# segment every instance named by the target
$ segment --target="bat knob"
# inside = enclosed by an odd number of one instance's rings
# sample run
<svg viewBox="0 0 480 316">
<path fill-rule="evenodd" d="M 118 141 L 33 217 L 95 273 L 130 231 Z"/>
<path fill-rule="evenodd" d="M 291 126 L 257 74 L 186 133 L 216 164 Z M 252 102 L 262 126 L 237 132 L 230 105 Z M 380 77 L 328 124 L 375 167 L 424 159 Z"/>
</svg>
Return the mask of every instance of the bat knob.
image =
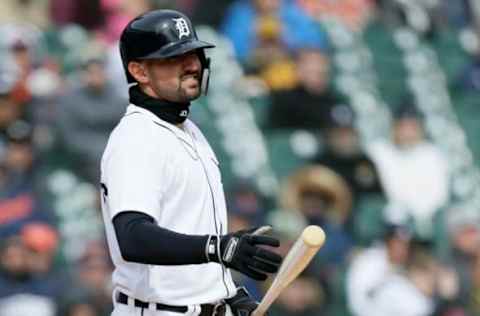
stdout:
<svg viewBox="0 0 480 316">
<path fill-rule="evenodd" d="M 305 244 L 309 246 L 310 247 L 318 247 L 322 246 L 325 240 L 325 234 L 323 230 L 323 229 L 318 226 L 314 225 L 311 225 L 304 229 L 304 230 L 302 234 L 302 238 Z"/>
</svg>

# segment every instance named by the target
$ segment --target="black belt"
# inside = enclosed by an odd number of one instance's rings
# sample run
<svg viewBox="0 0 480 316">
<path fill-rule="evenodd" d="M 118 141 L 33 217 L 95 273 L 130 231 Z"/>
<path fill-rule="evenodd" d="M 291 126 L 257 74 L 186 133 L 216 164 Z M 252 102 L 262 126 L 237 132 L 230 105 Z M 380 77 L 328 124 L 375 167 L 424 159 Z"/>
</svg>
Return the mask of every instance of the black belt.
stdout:
<svg viewBox="0 0 480 316">
<path fill-rule="evenodd" d="M 201 304 L 201 311 L 199 316 L 224 316 L 226 309 L 225 304 L 220 304 L 216 305 L 212 304 Z M 189 310 L 187 306 L 175 306 L 158 303 L 154 303 L 157 310 L 169 311 L 174 312 L 181 313 L 185 313 Z M 116 299 L 117 302 L 123 304 L 128 305 L 128 296 L 121 292 L 119 292 Z M 150 304 L 151 303 L 144 302 L 134 298 L 134 306 L 140 308 L 148 309 Z"/>
</svg>

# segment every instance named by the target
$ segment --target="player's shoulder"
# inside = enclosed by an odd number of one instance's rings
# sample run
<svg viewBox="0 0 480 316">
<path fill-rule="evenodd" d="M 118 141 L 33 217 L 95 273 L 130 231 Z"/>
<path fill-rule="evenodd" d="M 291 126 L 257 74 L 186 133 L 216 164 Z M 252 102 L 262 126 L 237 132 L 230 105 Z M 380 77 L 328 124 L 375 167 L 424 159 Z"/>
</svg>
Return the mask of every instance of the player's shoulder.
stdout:
<svg viewBox="0 0 480 316">
<path fill-rule="evenodd" d="M 143 111 L 129 111 L 122 118 L 112 133 L 112 137 L 118 138 L 125 141 L 132 140 L 136 141 L 141 140 L 142 142 L 157 141 L 161 140 L 163 142 L 167 141 L 172 135 L 172 133 L 166 124 L 163 124 L 159 119 L 152 117 L 152 115 Z"/>
<path fill-rule="evenodd" d="M 197 140 L 204 143 L 208 143 L 208 142 L 206 138 L 200 129 L 192 120 L 188 119 L 185 122 L 186 125 L 188 130 L 190 131 Z"/>
<path fill-rule="evenodd" d="M 163 148 L 168 147 L 169 142 L 171 142 L 171 133 L 162 128 L 159 128 L 155 121 L 147 115 L 141 112 L 128 112 L 121 119 L 111 133 L 105 150 L 103 159 L 115 153 L 124 153 L 129 154 L 145 152 L 154 153 L 159 146 L 155 145 L 161 143 Z"/>
</svg>

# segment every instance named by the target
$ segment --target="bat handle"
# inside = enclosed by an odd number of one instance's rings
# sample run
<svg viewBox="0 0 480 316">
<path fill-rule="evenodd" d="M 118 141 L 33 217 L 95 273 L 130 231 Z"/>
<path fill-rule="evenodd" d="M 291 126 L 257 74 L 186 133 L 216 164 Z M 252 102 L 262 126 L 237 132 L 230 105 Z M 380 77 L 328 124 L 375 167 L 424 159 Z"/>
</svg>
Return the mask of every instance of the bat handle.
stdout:
<svg viewBox="0 0 480 316">
<path fill-rule="evenodd" d="M 254 311 L 252 314 L 252 316 L 262 316 L 266 314 L 267 309 L 263 307 L 260 307 L 260 304 Z"/>
<path fill-rule="evenodd" d="M 252 314 L 252 316 L 261 316 L 265 315 L 268 309 L 271 305 L 278 295 L 276 295 L 271 292 L 267 292 L 267 293 L 255 310 Z"/>
</svg>

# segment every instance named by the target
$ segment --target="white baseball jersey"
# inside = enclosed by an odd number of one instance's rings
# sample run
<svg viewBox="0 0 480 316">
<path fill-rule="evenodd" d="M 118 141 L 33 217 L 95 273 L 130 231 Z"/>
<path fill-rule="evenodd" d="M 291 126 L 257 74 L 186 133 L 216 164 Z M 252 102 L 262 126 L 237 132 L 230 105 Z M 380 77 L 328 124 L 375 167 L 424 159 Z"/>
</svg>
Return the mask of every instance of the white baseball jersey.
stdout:
<svg viewBox="0 0 480 316">
<path fill-rule="evenodd" d="M 154 218 L 159 226 L 180 233 L 192 235 L 221 235 L 227 233 L 227 221 L 226 206 L 218 160 L 202 133 L 189 119 L 184 122 L 183 129 L 162 120 L 149 111 L 131 104 L 123 118 L 111 134 L 101 162 L 101 181 L 104 186 L 102 197 L 102 208 L 110 252 L 115 268 L 113 275 L 113 282 L 116 289 L 134 298 L 144 301 L 175 305 L 185 305 L 213 303 L 236 294 L 236 289 L 229 270 L 216 263 L 170 266 L 151 265 L 128 262 L 122 259 L 112 221 L 115 215 L 123 211 L 139 211 L 147 214 Z"/>
</svg>

